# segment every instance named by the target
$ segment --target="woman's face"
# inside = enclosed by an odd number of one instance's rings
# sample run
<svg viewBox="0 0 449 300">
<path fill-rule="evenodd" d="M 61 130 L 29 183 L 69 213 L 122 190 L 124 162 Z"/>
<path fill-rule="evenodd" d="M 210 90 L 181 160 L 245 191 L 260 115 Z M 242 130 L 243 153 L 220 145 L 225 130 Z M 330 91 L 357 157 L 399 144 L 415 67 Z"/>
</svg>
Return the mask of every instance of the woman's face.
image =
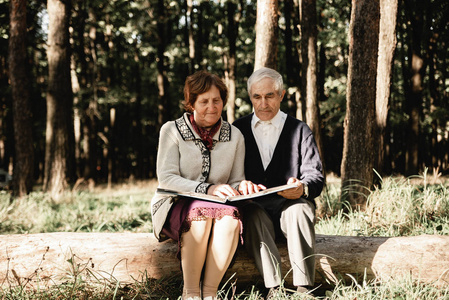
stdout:
<svg viewBox="0 0 449 300">
<path fill-rule="evenodd" d="M 223 107 L 223 101 L 221 98 L 220 93 L 217 87 L 213 85 L 208 91 L 199 95 L 198 96 L 193 106 L 193 112 L 194 118 L 196 123 L 199 127 L 210 128 L 220 119 L 222 113 Z"/>
</svg>

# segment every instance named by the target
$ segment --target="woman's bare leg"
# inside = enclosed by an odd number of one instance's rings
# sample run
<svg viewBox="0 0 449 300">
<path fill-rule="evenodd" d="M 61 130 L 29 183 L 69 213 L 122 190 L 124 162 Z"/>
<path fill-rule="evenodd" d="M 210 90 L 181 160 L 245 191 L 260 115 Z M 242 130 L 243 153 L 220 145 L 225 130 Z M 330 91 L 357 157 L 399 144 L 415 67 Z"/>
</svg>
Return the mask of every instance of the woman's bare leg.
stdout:
<svg viewBox="0 0 449 300">
<path fill-rule="evenodd" d="M 202 271 L 206 258 L 207 247 L 212 225 L 212 218 L 200 221 L 192 221 L 191 226 L 189 231 L 182 234 L 181 239 L 181 263 L 184 283 L 183 292 L 183 299 L 186 299 L 190 297 L 201 297 L 200 292 L 200 279 Z"/>
<path fill-rule="evenodd" d="M 231 261 L 236 250 L 239 238 L 240 228 L 240 221 L 228 216 L 226 216 L 219 220 L 214 220 L 212 231 L 207 251 L 205 270 L 202 289 L 203 293 L 203 298 L 210 297 L 209 299 L 215 299 L 219 284 L 228 268 Z"/>
</svg>

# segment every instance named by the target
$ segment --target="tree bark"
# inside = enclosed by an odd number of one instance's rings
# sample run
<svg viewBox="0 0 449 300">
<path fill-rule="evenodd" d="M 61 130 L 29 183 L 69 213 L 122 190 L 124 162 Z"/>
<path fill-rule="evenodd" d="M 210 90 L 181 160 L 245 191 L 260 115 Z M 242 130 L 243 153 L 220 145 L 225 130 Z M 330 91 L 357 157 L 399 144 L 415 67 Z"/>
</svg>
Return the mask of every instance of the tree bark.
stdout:
<svg viewBox="0 0 449 300">
<path fill-rule="evenodd" d="M 383 175 L 385 166 L 385 156 L 387 144 L 387 129 L 391 80 L 392 76 L 393 58 L 396 47 L 396 29 L 398 5 L 397 0 L 380 0 L 380 7 L 381 14 L 380 23 L 379 44 L 378 65 L 378 70 L 376 82 L 377 87 L 376 96 L 376 141 L 377 139 L 376 147 L 375 162 L 374 167 L 379 174 Z"/>
<path fill-rule="evenodd" d="M 424 12 L 429 4 L 428 0 L 422 1 L 405 1 L 406 12 L 408 16 L 410 24 L 411 32 L 409 33 L 411 37 L 409 47 L 408 59 L 410 60 L 410 68 L 407 72 L 408 76 L 404 79 L 406 86 L 406 110 L 409 117 L 409 121 L 407 133 L 405 172 L 406 175 L 416 175 L 419 170 L 420 139 L 422 111 L 423 93 L 423 84 L 426 68 L 425 61 L 422 53 L 422 47 L 424 20 Z"/>
<path fill-rule="evenodd" d="M 45 156 L 45 166 L 44 189 L 53 199 L 57 200 L 63 195 L 67 182 L 66 178 L 67 170 L 67 163 L 69 152 L 69 136 L 70 132 L 69 127 L 72 123 L 71 118 L 71 114 L 73 103 L 73 98 L 70 74 L 70 68 L 69 23 L 70 9 L 67 3 L 57 0 L 48 0 L 47 7 L 49 18 L 48 47 L 48 67 L 49 71 L 47 97 L 46 151 Z"/>
<path fill-rule="evenodd" d="M 292 28 L 295 28 L 297 24 L 295 17 L 298 15 L 299 11 L 296 6 L 294 6 L 293 0 L 286 0 L 283 4 L 283 12 L 285 20 L 284 42 L 285 46 L 285 83 L 288 88 L 286 90 L 285 98 L 284 98 L 287 103 L 288 110 L 285 112 L 294 117 L 296 117 L 296 105 L 295 92 L 291 92 L 291 88 L 298 89 L 299 75 L 299 71 L 297 67 L 300 63 L 299 59 L 294 59 L 293 53 L 297 51 L 293 45 L 293 32 Z"/>
<path fill-rule="evenodd" d="M 324 158 L 324 149 L 321 131 L 321 122 L 319 105 L 318 100 L 317 77 L 318 70 L 317 65 L 317 35 L 316 0 L 300 0 L 300 22 L 301 52 L 302 61 L 301 70 L 301 97 L 304 101 L 303 109 L 305 109 L 306 122 L 312 131 L 321 157 Z M 325 175 L 324 161 L 323 159 L 323 172 Z"/>
<path fill-rule="evenodd" d="M 15 151 L 13 178 L 13 192 L 15 196 L 21 197 L 26 195 L 32 190 L 34 178 L 34 153 L 32 127 L 32 114 L 30 104 L 30 77 L 27 57 L 26 44 L 27 35 L 26 8 L 27 0 L 10 0 L 10 26 L 9 49 L 9 56 L 8 61 L 13 103 L 13 112 Z"/>
<path fill-rule="evenodd" d="M 158 8 L 157 12 L 158 16 L 157 27 L 157 75 L 158 97 L 158 127 L 160 128 L 164 123 L 168 121 L 169 111 L 168 90 L 167 86 L 168 81 L 167 79 L 165 62 L 166 60 L 164 53 L 166 49 L 166 36 L 167 15 L 164 2 L 163 0 L 158 0 Z"/>
<path fill-rule="evenodd" d="M 103 279 L 117 281 L 123 284 L 142 280 L 144 275 L 149 278 L 162 279 L 173 275 L 181 277 L 178 258 L 176 258 L 177 244 L 171 240 L 160 243 L 155 239 L 152 233 L 43 233 L 26 235 L 4 235 L 0 240 L 0 282 L 2 287 L 11 287 L 21 285 L 25 287 L 43 287 L 68 281 L 75 276 L 81 276 L 87 280 Z M 316 265 L 317 273 L 315 284 L 324 284 L 329 281 L 334 283 L 341 279 L 352 282 L 348 274 L 360 280 L 383 279 L 399 276 L 411 276 L 421 282 L 442 285 L 449 283 L 449 274 L 446 269 L 449 264 L 449 236 L 426 235 L 410 237 L 362 237 L 318 235 L 316 241 Z M 238 284 L 254 284 L 262 279 L 253 262 L 243 249 L 239 247 L 235 261 L 224 277 L 223 283 L 235 273 L 234 281 Z M 282 261 L 282 270 L 285 275 L 290 268 L 286 244 L 279 244 Z M 286 283 L 291 284 L 291 272 L 286 277 Z"/>
<path fill-rule="evenodd" d="M 344 136 L 344 145 L 341 169 L 342 191 L 342 199 L 347 201 L 355 208 L 364 208 L 366 201 L 366 194 L 371 189 L 373 182 L 375 113 L 378 40 L 380 13 L 379 0 L 365 0 L 359 1 L 353 0 L 349 33 L 349 49 L 347 99 Z"/>
<path fill-rule="evenodd" d="M 188 41 L 189 57 L 190 61 L 189 68 L 189 74 L 193 74 L 195 69 L 195 65 L 196 61 L 195 56 L 195 49 L 194 28 L 193 1 L 194 0 L 186 0 L 186 22 L 189 24 L 186 24 L 188 28 Z"/>
<path fill-rule="evenodd" d="M 375 169 L 383 176 L 385 151 L 386 133 L 391 83 L 393 60 L 394 53 L 396 48 L 396 28 L 398 4 L 398 0 L 380 0 L 380 19 L 379 42 L 378 64 L 377 68 L 376 89 L 376 140 L 378 141 L 376 144 Z"/>
<path fill-rule="evenodd" d="M 257 0 L 257 7 L 256 30 L 255 60 L 254 70 L 264 67 L 275 69 L 277 68 L 278 36 L 278 0 Z"/>
<path fill-rule="evenodd" d="M 236 53 L 236 42 L 238 35 L 238 31 L 242 9 L 242 3 L 239 5 L 231 1 L 226 3 L 227 7 L 227 18 L 228 22 L 227 26 L 228 30 L 229 52 L 229 57 L 227 58 L 226 77 L 227 84 L 229 92 L 227 104 L 227 121 L 232 124 L 235 119 L 235 111 L 236 89 L 236 71 L 237 67 L 236 60 L 237 60 Z"/>
<path fill-rule="evenodd" d="M 87 110 L 85 110 L 84 125 L 84 143 L 85 166 L 83 174 L 84 179 L 96 183 L 98 171 L 97 173 L 98 154 L 97 149 L 98 141 L 97 143 L 98 131 L 98 118 L 99 114 L 98 107 L 98 83 L 99 77 L 98 70 L 97 43 L 97 18 L 95 9 L 91 7 L 88 10 L 88 14 L 90 26 L 88 30 L 88 37 L 89 43 L 88 52 L 90 55 L 91 63 L 89 64 L 91 76 L 90 79 L 90 86 L 92 90 L 92 94 L 89 98 Z"/>
</svg>

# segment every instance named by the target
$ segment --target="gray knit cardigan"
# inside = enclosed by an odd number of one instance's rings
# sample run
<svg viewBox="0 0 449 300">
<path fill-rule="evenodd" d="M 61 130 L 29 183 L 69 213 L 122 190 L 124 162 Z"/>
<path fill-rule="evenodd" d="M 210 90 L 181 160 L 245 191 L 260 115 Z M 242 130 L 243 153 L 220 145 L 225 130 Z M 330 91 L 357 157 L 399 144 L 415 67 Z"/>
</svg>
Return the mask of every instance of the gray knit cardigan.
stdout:
<svg viewBox="0 0 449 300">
<path fill-rule="evenodd" d="M 244 176 L 245 145 L 243 136 L 238 128 L 221 119 L 221 127 L 213 138 L 214 144 L 211 152 L 207 149 L 197 133 L 193 129 L 189 120 L 189 114 L 185 113 L 182 117 L 174 121 L 170 121 L 163 125 L 160 131 L 157 165 L 158 188 L 206 193 L 209 186 L 213 184 L 228 184 L 237 189 Z M 176 198 L 156 193 L 151 202 L 153 231 L 158 241 L 166 238 L 160 234 L 170 209 Z"/>
</svg>

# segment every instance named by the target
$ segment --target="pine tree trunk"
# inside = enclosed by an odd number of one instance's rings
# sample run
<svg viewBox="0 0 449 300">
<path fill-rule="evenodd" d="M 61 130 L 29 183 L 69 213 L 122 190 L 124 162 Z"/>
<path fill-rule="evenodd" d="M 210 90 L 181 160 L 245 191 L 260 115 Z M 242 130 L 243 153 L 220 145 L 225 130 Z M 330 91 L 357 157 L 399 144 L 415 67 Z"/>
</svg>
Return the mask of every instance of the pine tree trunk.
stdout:
<svg viewBox="0 0 449 300">
<path fill-rule="evenodd" d="M 167 82 L 165 61 L 166 61 L 164 53 L 166 48 L 166 18 L 167 20 L 165 5 L 163 0 L 158 0 L 158 11 L 157 9 L 158 17 L 157 28 L 158 32 L 157 49 L 157 75 L 158 97 L 158 124 L 159 128 L 168 120 L 169 110 L 169 105 L 167 91 Z"/>
<path fill-rule="evenodd" d="M 275 69 L 277 68 L 278 36 L 278 0 L 258 0 L 257 3 L 256 36 L 255 55 L 255 63 L 254 70 L 264 67 Z"/>
<path fill-rule="evenodd" d="M 189 74 L 193 74 L 193 73 L 195 69 L 195 45 L 194 32 L 194 28 L 193 23 L 194 25 L 193 10 L 193 0 L 185 0 L 186 2 L 186 20 L 188 23 L 188 43 L 189 55 L 190 63 Z"/>
<path fill-rule="evenodd" d="M 321 129 L 321 122 L 319 105 L 318 101 L 317 78 L 317 35 L 316 0 L 300 0 L 300 17 L 301 39 L 302 73 L 301 88 L 301 97 L 305 105 L 305 110 L 306 122 L 312 130 L 321 157 L 324 158 L 324 150 Z M 323 162 L 323 169 L 325 170 Z"/>
<path fill-rule="evenodd" d="M 55 200 L 59 199 L 63 194 L 67 184 L 66 178 L 69 140 L 69 132 L 68 125 L 72 124 L 70 111 L 71 113 L 73 102 L 73 98 L 70 74 L 70 67 L 69 34 L 68 27 L 69 23 L 70 9 L 66 3 L 58 0 L 48 0 L 47 6 L 49 17 L 48 48 L 48 64 L 49 72 L 47 96 L 47 114 L 46 139 L 44 189 Z"/>
<path fill-rule="evenodd" d="M 30 84 L 26 45 L 27 34 L 26 9 L 27 0 L 10 0 L 10 22 L 9 55 L 8 59 L 9 67 L 9 75 L 12 93 L 15 148 L 13 187 L 14 195 L 20 197 L 27 195 L 32 189 L 33 184 L 34 156 L 34 152 L 32 130 L 32 116 L 30 104 Z"/>
<path fill-rule="evenodd" d="M 406 155 L 406 167 L 405 171 L 406 175 L 416 175 L 419 170 L 419 160 L 420 136 L 421 128 L 420 124 L 422 115 L 422 107 L 423 97 L 422 93 L 424 76 L 426 68 L 425 61 L 421 51 L 421 47 L 424 22 L 424 13 L 429 3 L 427 0 L 422 0 L 411 3 L 407 3 L 410 2 L 405 0 L 407 12 L 411 26 L 411 40 L 409 46 L 409 59 L 411 62 L 410 69 L 405 72 L 410 75 L 404 81 L 408 81 L 406 93 L 406 107 L 409 120 Z"/>
<path fill-rule="evenodd" d="M 375 169 L 383 176 L 385 151 L 386 133 L 391 82 L 393 61 L 393 57 L 396 47 L 396 27 L 398 4 L 397 0 L 380 0 L 380 22 L 379 45 L 378 61 L 376 85 L 377 85 L 376 100 L 376 129 L 377 127 L 376 138 L 377 142 L 376 144 Z"/>
<path fill-rule="evenodd" d="M 242 8 L 242 5 L 239 9 L 236 4 L 231 1 L 226 3 L 227 7 L 228 32 L 229 50 L 229 57 L 227 60 L 226 76 L 229 93 L 228 97 L 227 106 L 227 122 L 233 123 L 235 119 L 235 111 L 236 89 L 236 43 Z M 236 14 L 237 8 L 238 10 Z"/>
<path fill-rule="evenodd" d="M 348 201 L 355 209 L 361 205 L 362 209 L 366 203 L 366 195 L 373 183 L 375 112 L 376 90 L 377 56 L 378 50 L 380 10 L 379 0 L 353 0 L 349 33 L 349 51 L 347 97 L 344 137 L 344 145 L 341 169 L 342 185 L 342 199 Z"/>
</svg>

